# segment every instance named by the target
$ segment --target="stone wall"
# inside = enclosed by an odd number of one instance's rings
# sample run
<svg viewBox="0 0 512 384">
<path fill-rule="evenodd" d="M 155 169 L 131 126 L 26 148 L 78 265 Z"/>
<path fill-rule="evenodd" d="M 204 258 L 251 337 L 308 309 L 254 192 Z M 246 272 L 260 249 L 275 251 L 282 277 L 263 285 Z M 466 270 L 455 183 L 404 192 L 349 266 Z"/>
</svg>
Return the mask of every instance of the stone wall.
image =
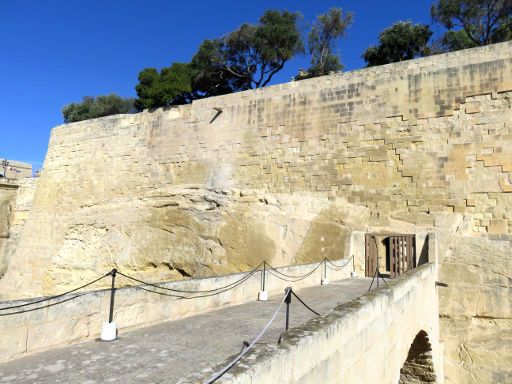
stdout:
<svg viewBox="0 0 512 384">
<path fill-rule="evenodd" d="M 5 159 L 0 158 L 0 179 L 4 178 L 12 180 L 19 180 L 32 177 L 32 166 L 30 163 L 26 163 L 18 161 Z"/>
<path fill-rule="evenodd" d="M 47 302 L 0 312 L 0 363 L 36 352 L 99 337 L 102 324 L 108 321 L 110 300 L 110 289 L 87 292 L 79 292 L 77 297 L 73 294 Z M 149 292 L 159 290 L 145 286 L 151 290 L 132 287 L 132 282 L 119 274 L 116 279 L 117 285 L 129 286 L 117 290 L 115 296 L 114 320 L 121 332 L 167 321 L 181 319 L 223 307 L 255 301 L 262 286 L 262 272 L 256 272 L 234 288 L 226 291 L 222 291 L 217 295 L 184 300 Z M 180 290 L 203 291 L 228 286 L 247 276 L 247 274 L 232 274 L 208 278 L 187 280 L 162 284 L 163 287 Z M 312 274 L 302 280 L 291 283 L 276 278 L 267 272 L 265 289 L 269 295 L 281 295 L 286 287 L 291 286 L 295 289 L 318 285 L 324 276 L 324 268 L 317 268 Z M 345 267 L 337 270 L 329 269 L 325 270 L 328 280 L 339 280 L 350 277 L 352 270 L 351 259 L 334 261 L 338 266 L 345 265 Z M 312 271 L 318 263 L 279 268 L 279 272 L 294 276 L 304 275 Z M 47 307 L 40 310 L 8 315 L 6 314 L 56 303 L 65 300 L 62 304 Z M 24 301 L 1 302 L 1 308 L 23 304 Z M 110 283 L 112 277 L 108 276 L 102 280 Z"/>
<path fill-rule="evenodd" d="M 0 279 L 7 269 L 9 261 L 16 248 L 23 229 L 24 224 L 28 216 L 36 186 L 37 179 L 33 178 L 27 178 L 23 179 L 9 179 L 11 180 L 0 179 Z"/>
<path fill-rule="evenodd" d="M 117 266 L 154 280 L 232 272 L 256 266 L 262 259 L 278 265 L 341 257 L 351 231 L 418 233 L 431 231 L 461 236 L 461 243 L 478 236 L 487 239 L 482 252 L 494 252 L 497 246 L 506 249 L 500 256 L 509 262 L 512 223 L 512 42 L 285 84 L 203 100 L 177 108 L 110 117 L 54 127 L 29 219 L 0 285 L 3 298 L 58 293 L 94 276 L 96 272 Z M 462 294 L 452 297 L 460 302 L 472 289 L 447 274 L 447 283 Z M 462 354 L 450 354 L 454 378 L 465 371 Z M 491 267 L 481 259 L 477 267 L 484 275 Z M 445 338 L 456 350 L 463 347 L 455 339 Z M 450 322 L 452 304 L 441 310 Z M 510 281 L 492 283 L 510 291 Z M 484 292 L 492 300 L 496 291 L 490 288 Z M 499 314 L 510 321 L 511 311 Z M 214 107 L 223 109 L 217 117 Z"/>
<path fill-rule="evenodd" d="M 440 322 L 442 339 L 445 345 L 445 367 L 446 381 L 450 383 L 512 383 L 512 258 L 510 244 L 506 242 L 491 241 L 485 238 L 467 238 L 445 234 L 440 238 L 440 280 L 448 283 L 448 287 L 439 288 L 440 298 Z"/>
<path fill-rule="evenodd" d="M 285 333 L 280 344 L 274 343 L 258 343 L 245 357 L 217 382 L 235 384 L 256 383 L 260 384 L 289 383 L 311 384 L 322 383 L 371 383 L 394 384 L 399 382 L 401 369 L 407 361 L 413 343 L 418 335 L 426 334 L 430 345 L 430 364 L 421 372 L 430 378 L 437 377 L 436 383 L 443 384 L 442 351 L 438 342 L 439 338 L 435 264 L 430 262 L 390 282 L 388 288 L 374 291 L 335 308 L 328 314 L 313 319 Z M 232 357 L 207 372 L 196 373 L 181 384 L 204 382 L 227 365 Z M 423 381 L 417 380 L 404 382 L 419 383 Z"/>
</svg>

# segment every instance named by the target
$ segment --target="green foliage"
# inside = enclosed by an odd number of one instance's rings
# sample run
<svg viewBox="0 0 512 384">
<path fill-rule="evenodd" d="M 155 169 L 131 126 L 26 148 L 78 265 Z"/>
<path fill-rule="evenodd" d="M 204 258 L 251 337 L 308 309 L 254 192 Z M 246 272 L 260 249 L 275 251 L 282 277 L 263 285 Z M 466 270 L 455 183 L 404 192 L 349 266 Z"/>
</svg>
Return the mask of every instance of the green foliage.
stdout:
<svg viewBox="0 0 512 384">
<path fill-rule="evenodd" d="M 440 0 L 431 7 L 431 13 L 433 20 L 441 24 L 449 30 L 440 40 L 440 45 L 445 51 L 449 51 L 486 45 L 512 39 L 512 0 Z"/>
<path fill-rule="evenodd" d="M 213 40 L 205 40 L 201 45 L 192 60 L 192 67 L 196 73 L 193 83 L 194 91 L 206 96 L 262 87 L 268 84 L 273 75 L 282 69 L 287 61 L 297 54 L 303 52 L 303 44 L 297 24 L 299 14 L 286 11 L 281 12 L 272 10 L 267 10 L 256 25 L 245 24 L 236 30 L 223 37 Z"/>
<path fill-rule="evenodd" d="M 340 71 L 343 67 L 339 59 L 339 55 L 334 53 L 336 41 L 344 36 L 348 27 L 353 23 L 353 15 L 350 13 L 343 14 L 342 8 L 332 8 L 326 13 L 318 16 L 308 35 L 308 49 L 311 56 L 311 65 L 306 74 L 299 74 L 298 79 L 325 75 L 333 71 Z"/>
<path fill-rule="evenodd" d="M 115 94 L 108 94 L 110 95 L 96 97 L 88 96 L 83 97 L 82 103 L 72 103 L 65 106 L 62 110 L 64 121 L 66 123 L 75 122 L 100 117 L 117 114 L 130 113 L 135 113 L 134 102 L 134 98 L 129 98 L 125 99 Z"/>
<path fill-rule="evenodd" d="M 382 31 L 379 36 L 379 44 L 368 48 L 363 55 L 364 60 L 367 62 L 367 66 L 381 65 L 400 61 L 412 59 L 425 54 L 428 52 L 428 41 L 433 33 L 427 25 L 419 24 L 414 25 L 410 22 L 397 22 Z"/>
<path fill-rule="evenodd" d="M 455 51 L 463 49 L 472 48 L 477 46 L 469 37 L 467 33 L 463 30 L 450 30 L 445 33 L 439 40 L 434 43 L 434 45 L 440 53 L 444 52 L 448 52 Z"/>
<path fill-rule="evenodd" d="M 193 71 L 191 65 L 187 63 L 174 63 L 169 67 L 165 67 L 159 72 L 153 68 L 147 68 L 140 72 L 138 78 L 139 82 L 135 87 L 138 97 L 135 103 L 135 107 L 139 110 L 155 108 L 187 103 L 193 98 L 192 91 L 192 83 Z"/>
<path fill-rule="evenodd" d="M 234 90 L 243 89 L 243 80 L 233 75 L 223 66 L 223 62 L 220 55 L 222 44 L 219 38 L 215 40 L 204 40 L 192 60 L 191 65 L 196 74 L 192 80 L 192 87 L 194 91 L 200 94 L 204 97 L 219 95 L 230 93 Z"/>
</svg>

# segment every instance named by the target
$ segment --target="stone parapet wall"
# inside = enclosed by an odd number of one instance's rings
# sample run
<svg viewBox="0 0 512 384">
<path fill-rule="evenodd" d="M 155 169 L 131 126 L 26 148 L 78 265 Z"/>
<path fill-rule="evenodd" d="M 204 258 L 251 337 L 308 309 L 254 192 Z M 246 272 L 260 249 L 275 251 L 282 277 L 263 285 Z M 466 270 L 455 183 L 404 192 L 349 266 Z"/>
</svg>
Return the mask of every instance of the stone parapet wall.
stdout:
<svg viewBox="0 0 512 384">
<path fill-rule="evenodd" d="M 27 310 L 48 304 L 44 303 L 0 312 L 0 363 L 36 352 L 99 337 L 103 322 L 107 322 L 110 302 L 110 289 L 84 293 L 72 300 L 40 310 L 10 315 L 5 313 Z M 130 286 L 133 282 L 117 274 L 117 284 L 125 287 L 116 289 L 114 319 L 121 332 L 162 322 L 180 319 L 196 315 L 223 307 L 240 304 L 256 300 L 262 285 L 261 272 L 257 272 L 240 285 L 219 294 L 187 300 L 160 295 Z M 160 284 L 164 287 L 181 290 L 209 290 L 227 286 L 248 275 L 240 273 L 210 278 L 194 279 Z M 270 295 L 281 294 L 287 286 L 291 286 L 295 289 L 318 285 L 324 276 L 324 269 L 322 265 L 310 275 L 302 280 L 294 282 L 289 282 L 278 279 L 267 272 L 265 290 Z M 334 261 L 337 265 L 346 267 L 336 270 L 326 269 L 326 277 L 332 281 L 350 277 L 352 270 L 351 259 Z M 319 265 L 317 263 L 278 268 L 279 272 L 293 276 L 306 275 Z M 24 304 L 24 301 L 0 302 L 1 308 Z M 53 300 L 47 303 L 54 303 L 63 299 L 72 298 L 74 293 L 62 298 Z M 110 283 L 110 276 L 103 279 Z M 154 288 L 145 286 L 151 290 L 159 290 Z M 168 294 L 174 293 L 161 291 Z"/>
<path fill-rule="evenodd" d="M 435 383 L 443 383 L 442 350 L 437 340 L 439 336 L 437 295 L 435 285 L 435 264 L 429 263 L 394 280 L 389 282 L 389 288 L 374 291 L 335 308 L 330 313 L 310 320 L 304 324 L 291 329 L 283 335 L 281 343 L 258 343 L 245 357 L 217 382 L 236 384 L 257 383 L 261 384 L 286 383 L 314 384 L 319 383 L 375 383 L 392 384 L 399 382 L 400 370 L 406 361 L 411 345 L 417 334 L 423 331 L 428 337 L 432 351 L 431 361 L 437 379 Z M 185 384 L 204 382 L 215 373 L 219 372 L 231 359 L 207 372 L 197 373 L 181 383 Z"/>
</svg>

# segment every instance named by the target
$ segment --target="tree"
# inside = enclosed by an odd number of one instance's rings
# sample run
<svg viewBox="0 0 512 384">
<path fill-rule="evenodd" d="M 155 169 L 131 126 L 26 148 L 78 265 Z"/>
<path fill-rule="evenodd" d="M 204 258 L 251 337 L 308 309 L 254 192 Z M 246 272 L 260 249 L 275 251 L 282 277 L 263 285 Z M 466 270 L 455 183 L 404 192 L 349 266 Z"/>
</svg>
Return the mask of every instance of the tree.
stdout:
<svg viewBox="0 0 512 384">
<path fill-rule="evenodd" d="M 437 41 L 433 43 L 433 48 L 439 53 L 455 51 L 469 48 L 478 47 L 469 37 L 467 33 L 463 30 L 449 30 Z"/>
<path fill-rule="evenodd" d="M 449 51 L 486 45 L 512 39 L 512 0 L 439 0 L 431 9 L 432 19 L 447 28 L 448 32 L 441 38 L 440 43 L 444 50 Z"/>
<path fill-rule="evenodd" d="M 133 113 L 136 111 L 134 107 L 134 98 L 129 98 L 125 99 L 115 94 L 108 94 L 110 95 L 96 97 L 88 96 L 83 97 L 82 103 L 72 103 L 65 106 L 62 110 L 64 122 L 68 123 L 117 114 L 129 113 Z"/>
<path fill-rule="evenodd" d="M 192 88 L 196 94 L 205 97 L 220 95 L 225 94 L 244 89 L 246 83 L 245 79 L 233 75 L 225 66 L 221 56 L 222 44 L 221 38 L 213 40 L 204 40 L 190 63 L 194 71 L 194 75 L 192 79 Z"/>
<path fill-rule="evenodd" d="M 268 10 L 260 17 L 258 25 L 245 24 L 236 30 L 223 37 L 213 40 L 206 40 L 202 43 L 192 61 L 192 66 L 196 73 L 196 77 L 193 81 L 195 90 L 206 95 L 232 92 L 266 86 L 275 74 L 281 70 L 287 61 L 297 54 L 303 51 L 303 44 L 297 24 L 299 14 L 286 11 L 281 12 L 272 10 Z"/>
<path fill-rule="evenodd" d="M 311 56 L 311 66 L 304 75 L 299 75 L 298 79 L 325 75 L 333 71 L 340 71 L 343 67 L 339 59 L 339 55 L 334 53 L 336 41 L 345 35 L 347 28 L 352 24 L 353 18 L 352 13 L 343 14 L 342 8 L 332 8 L 326 13 L 318 16 L 308 35 L 308 50 Z"/>
<path fill-rule="evenodd" d="M 138 78 L 139 82 L 135 87 L 138 97 L 135 103 L 135 107 L 139 110 L 162 107 L 179 104 L 184 104 L 190 102 L 193 97 L 192 90 L 192 83 L 193 71 L 190 63 L 174 63 L 169 67 L 165 67 L 159 72 L 154 68 L 147 68 L 140 72 Z"/>
<path fill-rule="evenodd" d="M 381 65 L 406 60 L 413 59 L 419 56 L 424 55 L 428 52 L 428 42 L 432 34 L 429 26 L 421 24 L 414 25 L 410 22 L 397 22 L 382 31 L 379 36 L 379 44 L 375 46 L 371 46 L 363 53 L 363 57 L 366 62 L 368 67 L 377 65 Z"/>
</svg>

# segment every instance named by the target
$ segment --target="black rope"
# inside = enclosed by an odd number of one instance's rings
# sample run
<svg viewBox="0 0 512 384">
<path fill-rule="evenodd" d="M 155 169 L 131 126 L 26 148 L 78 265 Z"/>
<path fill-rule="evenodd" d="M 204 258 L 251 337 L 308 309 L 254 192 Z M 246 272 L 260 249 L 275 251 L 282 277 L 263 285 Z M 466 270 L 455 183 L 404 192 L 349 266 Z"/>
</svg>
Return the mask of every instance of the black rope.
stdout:
<svg viewBox="0 0 512 384">
<path fill-rule="evenodd" d="M 318 316 L 321 314 L 311 308 L 295 294 L 296 293 L 292 290 L 291 292 L 296 299 L 308 309 L 312 312 Z"/>
<path fill-rule="evenodd" d="M 312 273 L 316 271 L 316 269 L 308 273 L 308 274 L 296 279 L 293 279 L 285 278 L 276 274 L 271 270 L 268 270 L 268 273 L 277 278 L 283 281 L 292 282 L 297 282 L 305 279 L 312 275 Z"/>
<path fill-rule="evenodd" d="M 151 286 L 160 289 L 173 292 L 182 293 L 189 293 L 193 294 L 196 293 L 206 293 L 213 292 L 230 287 L 237 284 L 240 281 L 245 280 L 247 276 L 245 276 L 240 279 L 225 286 L 213 289 L 207 290 L 197 290 L 193 291 L 189 290 L 182 290 L 160 286 L 159 284 L 164 284 L 164 282 L 160 283 L 150 283 L 133 277 L 122 273 L 118 271 L 117 274 L 118 274 L 127 278 L 145 285 Z M 253 275 L 260 268 L 263 262 L 251 271 L 249 271 L 249 275 Z M 246 273 L 248 272 L 243 272 Z"/>
<path fill-rule="evenodd" d="M 205 291 L 204 290 L 205 294 L 193 296 L 186 296 L 155 291 L 141 286 L 137 286 L 133 285 L 130 287 L 143 290 L 147 292 L 180 299 L 192 299 L 199 298 L 208 297 L 220 294 L 226 292 L 239 286 L 245 282 L 257 272 L 257 270 L 253 270 L 250 274 L 244 276 L 244 278 L 237 281 L 236 284 L 229 284 L 231 285 L 220 288 L 216 291 L 211 290 L 209 291 Z M 163 287 L 157 287 L 155 288 L 164 289 Z M 132 278 L 122 275 L 130 279 Z M 131 279 L 136 281 L 136 279 Z M 200 293 L 202 292 L 198 291 Z"/>
<path fill-rule="evenodd" d="M 326 256 L 325 260 L 333 267 L 330 269 L 336 270 L 340 270 L 344 268 L 348 265 L 349 265 L 350 261 L 351 260 L 353 256 L 351 258 L 347 259 L 347 262 L 343 266 L 339 266 L 335 264 L 329 259 Z M 329 265 L 326 266 L 330 267 Z"/>
<path fill-rule="evenodd" d="M 8 313 L 2 313 L 1 312 L 0 317 L 5 316 L 13 315 L 17 314 L 21 314 L 38 310 L 52 307 L 66 302 L 82 296 L 86 295 L 86 293 L 81 293 L 69 298 L 53 303 L 45 305 L 41 307 L 26 309 L 19 311 Z"/>
<path fill-rule="evenodd" d="M 283 280 L 290 281 L 299 281 L 309 276 L 314 272 L 322 265 L 323 261 L 323 259 L 313 270 L 304 275 L 296 276 L 288 275 L 279 271 L 267 263 L 266 264 L 269 268 L 269 272 L 273 271 L 276 273 L 289 279 L 297 279 L 295 280 L 288 280 L 280 278 Z M 273 275 L 277 277 L 279 276 Z"/>
<path fill-rule="evenodd" d="M 104 278 L 110 275 L 111 275 L 112 271 L 102 276 L 97 279 L 90 282 L 72 290 L 65 292 L 61 294 L 50 297 L 47 297 L 39 300 L 26 303 L 12 306 L 10 307 L 4 307 L 0 308 L 0 312 L 2 310 L 6 310 L 24 307 L 27 306 L 40 303 L 46 301 L 52 300 L 69 294 L 84 288 L 91 285 Z"/>
</svg>

